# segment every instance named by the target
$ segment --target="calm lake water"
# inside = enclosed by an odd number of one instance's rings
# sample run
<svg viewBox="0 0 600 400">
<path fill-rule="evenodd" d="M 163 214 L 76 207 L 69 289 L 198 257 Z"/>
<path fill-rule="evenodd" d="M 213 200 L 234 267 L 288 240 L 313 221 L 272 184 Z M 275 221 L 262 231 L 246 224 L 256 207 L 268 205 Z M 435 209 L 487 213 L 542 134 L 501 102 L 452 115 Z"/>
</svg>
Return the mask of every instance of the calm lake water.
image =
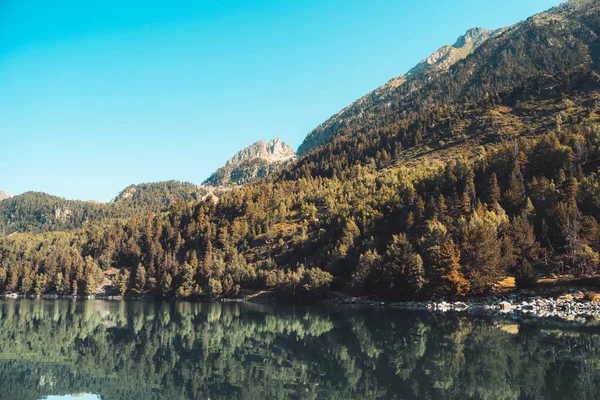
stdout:
<svg viewBox="0 0 600 400">
<path fill-rule="evenodd" d="M 270 305 L 169 303 L 148 302 L 0 300 L 0 399 L 13 399 L 311 399 L 600 399 L 600 329 L 593 326 L 564 328 L 553 322 L 515 321 L 463 316 L 376 310 L 371 309 L 276 307 Z"/>
</svg>

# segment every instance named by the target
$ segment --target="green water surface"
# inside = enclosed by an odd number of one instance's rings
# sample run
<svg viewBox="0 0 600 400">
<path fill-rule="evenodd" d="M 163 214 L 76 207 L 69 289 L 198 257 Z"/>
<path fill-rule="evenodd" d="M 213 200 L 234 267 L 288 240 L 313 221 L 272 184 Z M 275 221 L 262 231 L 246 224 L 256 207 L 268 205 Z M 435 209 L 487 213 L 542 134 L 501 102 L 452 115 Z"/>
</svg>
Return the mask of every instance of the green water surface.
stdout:
<svg viewBox="0 0 600 400">
<path fill-rule="evenodd" d="M 498 318 L 464 315 L 448 315 L 389 310 L 282 306 L 229 303 L 185 303 L 141 301 L 86 301 L 0 300 L 0 399 L 261 399 L 600 399 L 600 330 L 592 320 L 588 325 L 570 324 L 546 320 Z"/>
</svg>

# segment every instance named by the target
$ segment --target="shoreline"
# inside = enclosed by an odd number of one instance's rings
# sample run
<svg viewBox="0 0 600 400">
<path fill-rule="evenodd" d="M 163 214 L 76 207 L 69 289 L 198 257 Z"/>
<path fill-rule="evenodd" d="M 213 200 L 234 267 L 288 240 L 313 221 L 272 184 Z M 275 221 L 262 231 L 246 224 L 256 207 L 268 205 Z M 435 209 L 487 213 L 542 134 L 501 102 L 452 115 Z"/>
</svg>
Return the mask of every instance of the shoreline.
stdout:
<svg viewBox="0 0 600 400">
<path fill-rule="evenodd" d="M 591 319 L 600 319 L 600 302 L 585 300 L 585 290 L 572 288 L 567 289 L 557 296 L 532 292 L 499 294 L 455 300 L 444 299 L 423 301 L 405 301 L 395 302 L 379 301 L 363 297 L 354 297 L 326 299 L 322 303 L 327 305 L 357 307 L 375 307 L 391 309 L 417 311 L 426 311 L 434 313 L 471 313 L 500 315 L 518 317 L 531 317 L 543 319 L 557 318 L 562 320 L 571 321 L 587 322 Z"/>
<path fill-rule="evenodd" d="M 308 304 L 357 308 L 379 308 L 418 311 L 427 311 L 435 313 L 468 313 L 473 312 L 480 313 L 506 315 L 524 315 L 540 318 L 558 318 L 566 320 L 586 320 L 592 318 L 600 319 L 600 301 L 592 301 L 585 298 L 586 288 L 566 288 L 560 292 L 548 293 L 532 290 L 507 293 L 495 293 L 480 297 L 471 297 L 460 299 L 443 299 L 420 301 L 387 301 L 375 300 L 364 296 L 360 297 L 338 295 Z M 10 294 L 0 294 L 0 299 L 88 300 L 103 300 L 112 301 L 135 300 L 157 300 L 157 297 L 150 295 L 133 296 L 103 295 L 98 294 L 89 296 L 48 294 L 40 295 L 24 295 L 12 293 Z M 219 302 L 223 303 L 304 304 L 291 301 L 282 301 L 277 299 L 269 292 L 261 292 L 238 298 L 225 298 L 182 300 L 166 298 L 160 300 L 173 301 L 205 302 L 210 303 Z"/>
</svg>

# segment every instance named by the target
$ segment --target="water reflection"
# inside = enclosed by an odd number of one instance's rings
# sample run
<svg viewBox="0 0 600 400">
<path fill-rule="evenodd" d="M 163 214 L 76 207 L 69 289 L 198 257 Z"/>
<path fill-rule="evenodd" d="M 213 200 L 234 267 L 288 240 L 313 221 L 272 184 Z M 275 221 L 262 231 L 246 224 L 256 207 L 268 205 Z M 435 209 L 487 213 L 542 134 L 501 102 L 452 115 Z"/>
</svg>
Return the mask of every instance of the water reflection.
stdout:
<svg viewBox="0 0 600 400">
<path fill-rule="evenodd" d="M 0 399 L 59 399 L 51 396 L 74 396 L 78 393 L 95 393 L 103 399 L 366 399 L 600 399 L 600 337 L 596 328 L 566 329 L 549 324 L 492 321 L 493 319 L 373 310 L 351 311 L 346 309 L 324 310 L 259 305 L 132 302 L 19 300 L 0 302 Z"/>
</svg>

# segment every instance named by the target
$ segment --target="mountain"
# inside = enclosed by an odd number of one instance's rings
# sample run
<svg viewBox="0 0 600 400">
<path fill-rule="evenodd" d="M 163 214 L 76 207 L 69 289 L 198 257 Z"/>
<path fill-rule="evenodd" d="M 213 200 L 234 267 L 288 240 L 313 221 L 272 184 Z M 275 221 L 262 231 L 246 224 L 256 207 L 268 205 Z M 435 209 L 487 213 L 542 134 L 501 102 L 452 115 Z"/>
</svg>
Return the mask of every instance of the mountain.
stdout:
<svg viewBox="0 0 600 400">
<path fill-rule="evenodd" d="M 354 135 L 357 131 L 375 128 L 384 124 L 388 125 L 424 108 L 438 107 L 464 101 L 479 101 L 488 93 L 497 93 L 511 88 L 543 73 L 553 74 L 580 65 L 589 65 L 596 55 L 597 49 L 589 46 L 596 41 L 593 26 L 596 18 L 594 14 L 598 5 L 595 0 L 573 0 L 544 12 L 512 26 L 493 31 L 477 28 L 471 29 L 452 46 L 444 46 L 412 69 L 404 76 L 397 77 L 343 109 L 308 134 L 298 150 L 298 155 L 302 156 L 337 137 Z"/>
<path fill-rule="evenodd" d="M 42 232 L 56 230 L 64 230 L 82 227 L 86 223 L 117 216 L 107 205 L 95 202 L 73 201 L 39 192 L 27 192 L 0 202 L 0 233 L 9 234 L 15 232 Z"/>
<path fill-rule="evenodd" d="M 111 202 L 111 203 L 139 209 L 143 209 L 149 212 L 156 212 L 161 210 L 175 202 L 180 201 L 193 202 L 201 200 L 208 192 L 205 188 L 188 182 L 181 182 L 172 180 L 163 182 L 147 183 L 129 186 L 119 193 Z"/>
<path fill-rule="evenodd" d="M 4 191 L 0 191 L 0 201 L 11 198 L 12 197 L 9 193 Z"/>
<path fill-rule="evenodd" d="M 293 149 L 278 138 L 267 142 L 261 140 L 241 150 L 226 162 L 225 166 L 220 168 L 208 178 L 203 184 L 217 187 L 222 186 L 234 186 L 243 184 L 255 179 L 266 177 L 275 170 L 295 159 L 296 155 Z"/>
<path fill-rule="evenodd" d="M 259 175 L 260 165 L 276 166 L 268 177 L 247 185 L 225 189 L 217 202 L 174 202 L 159 213 L 141 213 L 118 224 L 102 224 L 93 229 L 37 235 L 29 234 L 0 237 L 0 292 L 90 294 L 100 286 L 113 293 L 151 294 L 163 297 L 192 298 L 242 296 L 245 290 L 270 290 L 282 297 L 305 300 L 321 296 L 329 289 L 381 299 L 403 300 L 480 295 L 491 291 L 500 280 L 511 275 L 520 288 L 535 287 L 538 275 L 600 276 L 600 2 L 571 1 L 498 32 L 474 30 L 452 48 L 474 47 L 472 52 L 449 67 L 444 58 L 458 57 L 451 48 L 423 68 L 363 98 L 363 102 L 349 107 L 315 138 L 323 142 L 292 163 L 293 154 L 283 146 L 260 142 L 237 154 L 211 181 L 233 185 Z M 136 195 L 127 190 L 126 200 Z"/>
<path fill-rule="evenodd" d="M 423 60 L 409 71 L 406 75 L 406 80 L 412 77 L 423 73 L 427 71 L 431 72 L 436 71 L 436 72 L 448 70 L 453 65 L 460 60 L 464 59 L 469 55 L 486 40 L 499 34 L 502 30 L 493 31 L 479 27 L 470 29 L 463 35 L 458 38 L 454 45 L 447 45 L 442 47 L 427 58 Z"/>
<path fill-rule="evenodd" d="M 352 119 L 377 104 L 390 102 L 399 87 L 405 85 L 408 81 L 421 79 L 428 75 L 447 71 L 452 65 L 465 58 L 478 48 L 484 41 L 501 33 L 503 29 L 493 31 L 479 27 L 470 29 L 456 40 L 454 45 L 445 45 L 425 59 L 420 62 L 405 75 L 400 75 L 351 104 L 309 133 L 298 150 L 298 155 L 305 154 L 329 140 L 333 136 L 340 125 L 347 124 L 348 119 Z"/>
<path fill-rule="evenodd" d="M 27 192 L 0 202 L 0 233 L 9 234 L 15 232 L 28 232 L 35 233 L 53 231 L 78 229 L 86 225 L 112 219 L 122 219 L 162 211 L 172 204 L 180 201 L 189 202 L 197 202 L 208 196 L 208 191 L 203 188 L 187 182 L 168 181 L 128 186 L 122 191 L 109 203 L 102 203 L 94 201 L 88 201 L 70 200 L 40 192 Z"/>
</svg>

